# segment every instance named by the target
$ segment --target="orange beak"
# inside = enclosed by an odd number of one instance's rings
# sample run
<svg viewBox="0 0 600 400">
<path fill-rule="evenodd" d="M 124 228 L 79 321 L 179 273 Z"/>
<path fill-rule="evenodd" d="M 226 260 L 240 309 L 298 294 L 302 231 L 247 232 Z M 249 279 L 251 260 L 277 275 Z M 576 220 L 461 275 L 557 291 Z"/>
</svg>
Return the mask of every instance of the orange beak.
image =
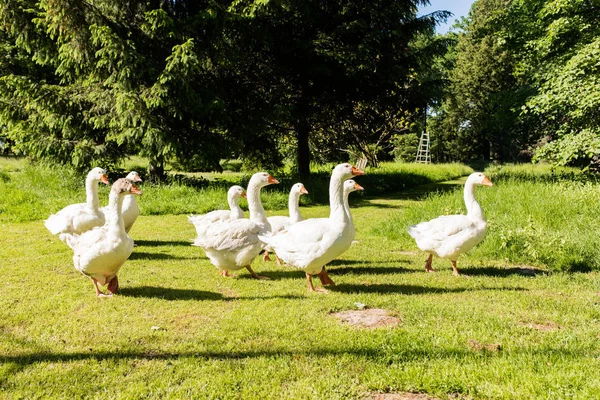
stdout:
<svg viewBox="0 0 600 400">
<path fill-rule="evenodd" d="M 486 177 L 485 176 L 482 182 L 482 185 L 489 186 L 493 186 L 492 182 Z"/>
<path fill-rule="evenodd" d="M 245 191 L 243 191 L 241 195 L 242 196 L 240 197 L 247 198 L 247 195 Z"/>
<path fill-rule="evenodd" d="M 279 181 L 270 175 L 268 177 L 268 184 L 278 184 L 279 182 Z"/>
<path fill-rule="evenodd" d="M 100 182 L 105 183 L 103 184 L 109 185 L 109 183 L 108 178 L 106 174 L 103 174 L 100 179 Z"/>
<path fill-rule="evenodd" d="M 305 188 L 303 185 L 300 190 L 300 194 L 307 194 L 309 193 Z"/>
<path fill-rule="evenodd" d="M 357 183 L 355 183 L 354 188 L 354 189 L 359 190 L 364 190 L 364 188 Z"/>
<path fill-rule="evenodd" d="M 142 179 L 138 176 L 140 175 L 136 175 L 134 179 L 135 182 L 142 182 Z"/>
<path fill-rule="evenodd" d="M 142 195 L 142 191 L 139 189 L 134 185 L 132 185 L 130 190 L 132 194 L 141 195 Z"/>
<path fill-rule="evenodd" d="M 352 172 L 353 176 L 357 176 L 365 174 L 363 173 L 365 172 L 353 166 L 352 167 Z"/>
</svg>

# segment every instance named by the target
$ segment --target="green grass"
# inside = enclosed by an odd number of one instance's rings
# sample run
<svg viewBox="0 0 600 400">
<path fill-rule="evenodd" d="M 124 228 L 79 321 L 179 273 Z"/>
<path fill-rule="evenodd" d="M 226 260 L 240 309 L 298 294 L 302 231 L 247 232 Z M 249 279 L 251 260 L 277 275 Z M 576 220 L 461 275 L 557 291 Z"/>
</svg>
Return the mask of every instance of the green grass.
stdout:
<svg viewBox="0 0 600 400">
<path fill-rule="evenodd" d="M 476 189 L 476 197 L 483 208 L 488 222 L 488 232 L 484 241 L 472 251 L 471 256 L 476 259 L 483 259 L 548 267 L 553 270 L 578 271 L 600 270 L 600 252 L 597 245 L 600 241 L 600 231 L 595 228 L 600 214 L 600 185 L 597 180 L 578 173 L 572 169 L 552 170 L 546 166 L 505 166 L 492 168 L 486 172 L 494 184 L 493 188 L 481 187 Z M 441 215 L 460 214 L 466 213 L 462 195 L 462 181 L 456 181 L 454 185 L 430 185 L 429 190 L 424 192 L 426 200 L 392 215 L 388 220 L 373 228 L 374 233 L 399 242 L 408 247 L 414 247 L 414 243 L 406 231 L 406 227 Z"/>
<path fill-rule="evenodd" d="M 425 256 L 404 235 L 407 224 L 448 212 L 463 212 L 460 180 L 444 183 L 432 183 L 392 195 L 360 198 L 351 194 L 358 242 L 328 267 L 337 285 L 327 295 L 307 294 L 302 273 L 256 259 L 252 267 L 273 280 L 255 282 L 246 271 L 231 279 L 220 277 L 199 248 L 188 245 L 195 232 L 185 215 L 141 215 L 130 233 L 138 245 L 120 273 L 121 293 L 111 298 L 96 299 L 91 281 L 73 269 L 70 250 L 46 231 L 40 219 L 21 222 L 0 218 L 0 279 L 3 284 L 0 299 L 0 398 L 120 398 L 178 399 L 185 398 L 231 399 L 235 398 L 360 399 L 373 392 L 423 392 L 439 398 L 494 399 L 600 398 L 600 384 L 593 376 L 600 366 L 600 299 L 600 273 L 551 272 L 553 265 L 540 258 L 531 262 L 526 254 L 514 262 L 494 240 L 499 231 L 525 229 L 518 223 L 527 213 L 541 230 L 529 238 L 539 245 L 546 237 L 563 225 L 597 226 L 597 197 L 590 197 L 597 188 L 593 181 L 558 179 L 554 185 L 534 171 L 531 179 L 507 179 L 496 170 L 489 173 L 495 187 L 478 188 L 476 195 L 486 211 L 490 225 L 487 239 L 474 251 L 458 260 L 465 276 L 453 277 L 447 260 L 433 260 L 437 274 L 424 273 Z M 388 310 L 400 319 L 399 326 L 367 330 L 343 325 L 329 314 L 354 308 L 357 302 Z M 305 217 L 327 216 L 328 207 L 317 205 L 301 209 Z M 532 275 L 524 275 L 523 264 L 541 267 Z M 165 199 L 191 195 L 186 191 L 165 196 Z M 148 189 L 140 201 L 146 208 Z M 578 214 L 581 221 L 564 221 Z"/>
<path fill-rule="evenodd" d="M 84 177 L 67 169 L 30 165 L 25 159 L 5 158 L 0 157 L 0 221 L 30 221 L 42 219 L 70 204 L 85 201 Z M 222 174 L 210 173 L 199 173 L 189 174 L 173 173 L 167 184 L 142 183 L 143 196 L 140 204 L 143 215 L 188 214 L 205 213 L 212 210 L 227 208 L 226 192 L 231 185 L 241 185 L 245 187 L 252 174 L 227 172 Z M 459 164 L 427 165 L 388 163 L 377 169 L 367 168 L 367 175 L 360 178 L 366 194 L 372 196 L 417 186 L 426 183 L 451 179 L 470 173 L 470 168 Z M 310 193 L 301 197 L 301 206 L 328 204 L 328 189 L 330 173 L 333 168 L 333 164 L 314 168 L 314 176 L 303 182 Z M 263 202 L 266 209 L 275 210 L 287 210 L 289 190 L 293 184 L 299 181 L 298 176 L 272 172 L 281 183 L 263 189 Z M 135 157 L 124 164 L 125 171 L 134 170 L 143 171 L 143 159 Z M 107 205 L 109 188 L 100 184 L 99 195 L 101 205 Z M 126 173 L 109 172 L 111 182 Z M 242 207 L 247 208 L 243 199 Z"/>
</svg>

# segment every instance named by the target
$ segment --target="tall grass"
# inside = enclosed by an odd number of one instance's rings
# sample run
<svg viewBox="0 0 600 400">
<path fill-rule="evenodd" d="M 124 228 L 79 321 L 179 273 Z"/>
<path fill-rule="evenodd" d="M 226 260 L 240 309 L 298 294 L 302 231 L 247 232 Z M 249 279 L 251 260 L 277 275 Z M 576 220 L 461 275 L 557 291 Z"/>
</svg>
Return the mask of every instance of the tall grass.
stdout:
<svg viewBox="0 0 600 400">
<path fill-rule="evenodd" d="M 4 160 L 0 164 L 0 221 L 26 221 L 43 219 L 69 204 L 85 201 L 84 177 L 70 170 L 31 165 L 23 160 Z M 139 202 L 143 215 L 182 214 L 203 213 L 216 209 L 227 209 L 226 191 L 230 186 L 236 184 L 246 186 L 252 173 L 227 173 L 225 174 L 171 174 L 167 184 L 141 183 L 143 194 Z M 456 178 L 469 173 L 471 168 L 458 164 L 428 165 L 413 164 L 384 163 L 381 168 L 367 168 L 367 174 L 356 179 L 363 185 L 368 196 L 382 195 L 427 183 Z M 313 166 L 313 172 L 310 178 L 302 180 L 310 194 L 301 197 L 301 205 L 328 204 L 328 188 L 331 171 L 335 165 L 329 164 L 322 166 Z M 299 176 L 283 171 L 271 173 L 281 182 L 263 189 L 263 204 L 266 210 L 286 210 L 289 188 L 300 180 Z M 99 196 L 101 205 L 107 204 L 109 188 L 100 184 Z M 109 173 L 111 182 L 125 174 L 121 171 Z M 141 165 L 137 158 L 127 165 L 129 170 Z M 241 200 L 241 206 L 246 209 L 245 200 Z"/>
<path fill-rule="evenodd" d="M 485 240 L 472 251 L 473 258 L 479 258 L 545 266 L 553 270 L 580 270 L 600 269 L 600 254 L 596 247 L 600 240 L 600 231 L 596 228 L 600 214 L 600 185 L 596 180 L 571 169 L 554 170 L 546 166 L 506 166 L 489 168 L 486 172 L 494 184 L 492 188 L 479 187 L 476 191 L 476 197 L 484 210 L 488 221 L 488 230 Z M 466 213 L 462 195 L 462 186 L 451 192 L 430 194 L 426 200 L 394 214 L 389 220 L 374 228 L 372 232 L 396 241 L 405 248 L 417 248 L 406 231 L 407 226 L 443 215 Z"/>
</svg>

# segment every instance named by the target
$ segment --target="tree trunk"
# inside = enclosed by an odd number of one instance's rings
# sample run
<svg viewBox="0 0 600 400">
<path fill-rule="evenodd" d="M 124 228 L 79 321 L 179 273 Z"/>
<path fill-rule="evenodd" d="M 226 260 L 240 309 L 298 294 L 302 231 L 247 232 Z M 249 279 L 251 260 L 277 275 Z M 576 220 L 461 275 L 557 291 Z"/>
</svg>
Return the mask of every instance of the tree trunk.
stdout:
<svg viewBox="0 0 600 400">
<path fill-rule="evenodd" d="M 491 144 L 490 140 L 486 137 L 484 137 L 482 144 L 482 152 L 483 160 L 487 162 L 491 162 Z"/>
<path fill-rule="evenodd" d="M 164 158 L 161 156 L 155 159 L 151 159 L 149 163 L 148 170 L 148 176 L 149 174 L 148 180 L 155 183 L 162 182 L 166 181 L 166 175 L 164 169 Z"/>
<path fill-rule="evenodd" d="M 299 174 L 303 177 L 308 177 L 310 174 L 310 160 L 309 137 L 309 132 L 310 128 L 307 123 L 299 123 L 296 128 L 297 138 L 297 154 L 298 170 Z"/>
<path fill-rule="evenodd" d="M 308 87 L 307 83 L 300 92 L 295 113 L 296 120 L 295 127 L 297 142 L 297 155 L 298 171 L 301 177 L 306 177 L 310 176 L 310 159 L 309 136 L 311 127 L 308 121 L 309 113 L 310 115 L 308 100 L 306 97 L 306 91 Z"/>
</svg>

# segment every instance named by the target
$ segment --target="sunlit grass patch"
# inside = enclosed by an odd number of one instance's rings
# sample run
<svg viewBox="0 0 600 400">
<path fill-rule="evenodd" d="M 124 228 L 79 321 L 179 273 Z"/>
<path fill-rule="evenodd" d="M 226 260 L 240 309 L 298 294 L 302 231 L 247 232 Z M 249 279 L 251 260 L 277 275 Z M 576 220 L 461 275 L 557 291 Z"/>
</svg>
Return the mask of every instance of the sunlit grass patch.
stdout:
<svg viewBox="0 0 600 400">
<path fill-rule="evenodd" d="M 505 168 L 495 167 L 486 172 L 494 184 L 492 188 L 481 187 L 476 189 L 476 198 L 484 210 L 488 223 L 488 231 L 484 240 L 471 253 L 473 258 L 484 258 L 531 265 L 541 265 L 556 270 L 581 270 L 600 269 L 600 253 L 597 249 L 597 244 L 600 240 L 600 231 L 594 228 L 600 215 L 600 184 L 593 179 L 585 179 L 571 169 L 564 169 L 559 173 L 544 166 L 509 166 Z M 462 196 L 463 186 L 456 186 L 452 192 L 430 194 L 426 200 L 393 215 L 389 220 L 374 228 L 374 233 L 396 240 L 410 248 L 417 248 L 406 231 L 407 226 L 435 218 L 441 215 L 466 214 Z"/>
<path fill-rule="evenodd" d="M 425 257 L 405 234 L 406 225 L 447 212 L 463 212 L 461 181 L 441 184 L 433 183 L 389 196 L 351 196 L 357 242 L 327 268 L 336 285 L 327 295 L 307 294 L 303 272 L 255 259 L 253 269 L 272 280 L 254 281 L 245 270 L 232 279 L 220 277 L 201 249 L 190 245 L 195 232 L 186 215 L 147 215 L 190 208 L 193 212 L 226 205 L 218 187 L 198 189 L 183 185 L 142 185 L 145 193 L 138 201 L 146 208 L 130 232 L 138 245 L 120 273 L 121 292 L 112 298 L 96 299 L 91 281 L 73 268 L 70 250 L 45 230 L 41 219 L 22 222 L 0 220 L 0 317 L 0 398 L 146 398 L 150 399 L 215 398 L 363 399 L 373 393 L 425 393 L 435 398 L 499 399 L 514 398 L 600 398 L 600 384 L 589 375 L 600 367 L 598 338 L 600 274 L 549 272 L 542 258 L 536 260 L 521 247 L 511 253 L 491 241 L 507 229 L 528 231 L 530 222 L 520 225 L 523 216 L 530 215 L 536 230 L 525 237 L 545 256 L 552 256 L 540 242 L 548 232 L 568 232 L 554 214 L 571 217 L 581 210 L 590 222 L 596 206 L 585 201 L 597 187 L 591 182 L 550 184 L 545 181 L 494 179 L 495 187 L 477 189 L 477 197 L 487 213 L 490 226 L 487 239 L 462 261 L 464 276 L 452 277 L 449 263 L 436 259 L 437 274 L 424 273 Z M 333 314 L 356 310 L 359 306 L 399 320 L 369 329 L 354 327 L 336 319 Z M 54 182 L 58 177 L 39 176 L 68 193 L 81 190 L 76 179 Z M 305 218 L 327 216 L 329 211 L 325 204 L 301 208 Z M 275 192 L 263 195 L 269 215 L 286 211 L 271 208 Z M 548 211 L 541 207 L 553 197 L 562 196 Z M 41 184 L 31 177 L 33 191 Z"/>
</svg>

